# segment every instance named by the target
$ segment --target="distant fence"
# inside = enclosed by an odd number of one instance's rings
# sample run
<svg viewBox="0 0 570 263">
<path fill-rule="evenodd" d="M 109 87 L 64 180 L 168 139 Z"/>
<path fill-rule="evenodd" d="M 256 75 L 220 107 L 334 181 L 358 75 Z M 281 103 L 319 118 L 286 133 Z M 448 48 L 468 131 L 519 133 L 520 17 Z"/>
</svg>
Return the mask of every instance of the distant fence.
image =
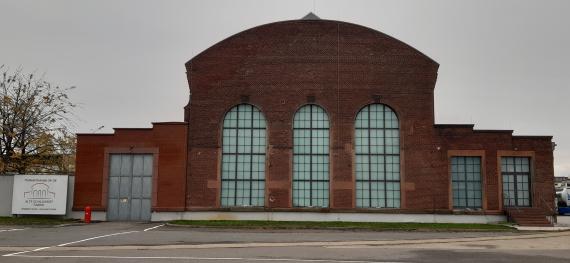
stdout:
<svg viewBox="0 0 570 263">
<path fill-rule="evenodd" d="M 12 203 L 13 193 L 14 175 L 0 175 L 0 216 L 6 217 L 7 216 L 12 216 Z M 67 198 L 67 202 L 66 204 L 67 208 L 65 217 L 71 217 L 71 209 L 73 205 L 74 187 L 74 176 L 69 176 L 68 179 Z"/>
</svg>

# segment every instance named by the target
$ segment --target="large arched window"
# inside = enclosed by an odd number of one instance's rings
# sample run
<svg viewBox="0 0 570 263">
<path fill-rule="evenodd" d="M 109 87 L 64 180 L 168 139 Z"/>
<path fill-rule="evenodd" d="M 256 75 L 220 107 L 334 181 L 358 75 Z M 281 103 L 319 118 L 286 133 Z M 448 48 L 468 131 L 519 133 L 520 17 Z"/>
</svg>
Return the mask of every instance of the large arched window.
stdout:
<svg viewBox="0 0 570 263">
<path fill-rule="evenodd" d="M 293 161 L 293 206 L 298 207 L 328 207 L 329 203 L 329 120 L 325 111 L 320 107 L 316 105 L 305 105 L 296 112 L 294 119 L 293 130 L 294 134 Z"/>
<path fill-rule="evenodd" d="M 356 206 L 363 208 L 400 208 L 400 164 L 399 135 L 399 124 L 397 116 L 392 109 L 385 105 L 381 104 L 372 104 L 363 108 L 358 114 L 356 119 L 355 132 L 356 172 Z"/>
<path fill-rule="evenodd" d="M 231 109 L 226 115 L 223 122 L 221 190 L 221 207 L 244 206 L 264 206 L 265 178 L 266 125 L 265 119 L 262 113 L 254 106 L 247 104 L 241 104 Z"/>
</svg>

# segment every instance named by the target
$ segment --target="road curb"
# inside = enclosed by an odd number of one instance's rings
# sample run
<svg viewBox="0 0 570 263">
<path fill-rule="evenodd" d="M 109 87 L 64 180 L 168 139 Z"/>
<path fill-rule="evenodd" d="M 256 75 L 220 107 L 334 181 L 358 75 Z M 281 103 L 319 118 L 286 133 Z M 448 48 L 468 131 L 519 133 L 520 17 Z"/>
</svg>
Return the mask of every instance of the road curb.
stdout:
<svg viewBox="0 0 570 263">
<path fill-rule="evenodd" d="M 411 229 L 393 228 L 372 229 L 374 228 L 343 227 L 325 227 L 321 228 L 317 227 L 267 227 L 259 226 L 261 227 L 251 226 L 211 226 L 189 225 L 174 224 L 170 223 L 165 223 L 166 226 L 169 226 L 183 228 L 206 229 L 214 229 L 218 230 L 223 229 L 230 229 L 245 230 L 249 229 L 254 230 L 323 230 L 346 231 L 362 231 L 379 232 L 390 231 L 413 232 L 510 232 L 510 233 L 519 231 L 516 228 L 512 227 L 512 229 L 443 229 L 415 228 Z"/>
</svg>

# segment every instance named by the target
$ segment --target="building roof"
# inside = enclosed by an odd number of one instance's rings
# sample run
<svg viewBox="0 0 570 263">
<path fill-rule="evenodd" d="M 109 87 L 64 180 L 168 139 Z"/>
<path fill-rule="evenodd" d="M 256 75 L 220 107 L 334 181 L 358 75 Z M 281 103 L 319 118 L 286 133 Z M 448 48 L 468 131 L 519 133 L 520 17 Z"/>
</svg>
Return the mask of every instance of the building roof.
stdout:
<svg viewBox="0 0 570 263">
<path fill-rule="evenodd" d="M 377 63 L 381 60 L 383 65 L 394 64 L 391 68 L 407 63 L 415 65 L 420 64 L 436 70 L 440 66 L 437 62 L 413 47 L 395 38 L 374 29 L 360 25 L 342 21 L 321 19 L 311 12 L 300 19 L 274 22 L 254 27 L 235 34 L 213 45 L 189 60 L 186 64 L 188 70 L 190 64 L 197 62 L 203 57 L 213 56 L 248 57 L 254 55 L 263 56 L 267 58 L 284 56 L 297 57 L 317 56 L 323 58 L 330 57 L 335 59 L 339 56 L 349 59 L 367 58 L 372 63 Z M 388 64 L 383 60 L 389 60 Z"/>
</svg>

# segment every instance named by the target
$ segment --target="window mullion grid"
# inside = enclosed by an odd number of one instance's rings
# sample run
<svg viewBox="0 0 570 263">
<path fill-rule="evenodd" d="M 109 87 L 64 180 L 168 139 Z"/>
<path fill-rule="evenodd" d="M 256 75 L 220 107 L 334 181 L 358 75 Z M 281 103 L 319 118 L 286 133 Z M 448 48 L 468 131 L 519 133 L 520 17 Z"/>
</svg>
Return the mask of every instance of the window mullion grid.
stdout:
<svg viewBox="0 0 570 263">
<path fill-rule="evenodd" d="M 234 185 L 234 197 L 233 195 L 234 202 L 234 206 L 237 206 L 237 202 L 238 188 L 237 189 L 238 184 L 238 180 L 237 179 L 239 158 L 240 154 L 239 153 L 239 130 L 240 132 L 239 126 L 240 108 L 238 105 L 236 112 L 236 129 L 235 144 L 236 154 L 235 161 L 234 180 L 235 178 Z"/>
<path fill-rule="evenodd" d="M 531 192 L 532 194 L 531 182 L 530 165 L 530 160 L 528 161 L 529 167 L 529 172 L 527 173 L 521 173 L 527 177 L 527 181 L 526 185 L 527 185 L 528 198 L 528 206 L 532 206 L 532 197 Z"/>
<path fill-rule="evenodd" d="M 506 200 L 506 206 L 512 206 L 510 199 L 514 197 L 511 197 L 510 195 L 510 191 L 512 190 L 509 185 L 510 181 L 507 181 L 506 185 L 507 191 L 506 190 L 507 195 L 506 197 L 504 196 L 505 190 L 503 190 L 503 194 L 504 204 Z M 505 186 L 505 178 L 508 178 L 508 175 L 512 174 L 509 172 L 507 172 L 509 164 L 508 157 L 503 157 L 505 160 L 505 165 L 506 167 L 504 172 L 502 172 L 503 186 Z M 513 173 L 513 178 L 514 178 L 515 177 Z M 514 183 L 514 179 L 513 179 L 513 183 Z"/>
<path fill-rule="evenodd" d="M 253 167 L 253 118 L 254 114 L 253 109 L 253 107 L 251 111 L 250 126 L 250 143 L 249 148 L 250 146 L 249 155 L 249 160 L 250 164 L 249 168 L 249 205 L 253 205 L 252 198 L 252 190 L 253 182 L 252 178 L 253 172 L 252 165 Z"/>
<path fill-rule="evenodd" d="M 368 195 L 369 203 L 369 207 L 372 207 L 372 183 L 371 179 L 372 175 L 372 168 L 371 170 L 372 165 L 371 164 L 372 160 L 371 153 L 372 153 L 371 148 L 371 119 L 370 108 L 368 108 L 368 124 L 367 129 L 368 135 L 367 137 L 368 141 L 367 145 L 368 151 L 367 158 L 368 156 L 368 187 L 369 197 Z"/>
<path fill-rule="evenodd" d="M 476 159 L 480 161 L 476 162 L 478 163 L 478 169 L 472 169 L 475 171 L 477 170 L 480 172 L 477 174 L 476 175 L 474 171 L 473 173 L 473 180 L 468 182 L 471 182 L 473 186 L 474 186 L 478 185 L 479 190 L 477 191 L 481 193 L 481 194 L 477 195 L 481 198 L 477 198 L 475 197 L 474 196 L 473 201 L 478 200 L 481 207 L 481 209 L 483 205 L 482 200 L 482 188 L 483 190 L 482 181 L 483 181 L 482 174 L 482 169 L 481 167 L 482 161 L 481 157 L 476 157 Z M 475 175 L 479 176 L 478 177 L 478 180 L 476 180 Z M 474 163 L 473 168 L 477 167 L 475 165 Z M 472 191 L 475 193 L 475 190 Z M 473 204 L 474 206 L 476 205 L 474 204 Z"/>
<path fill-rule="evenodd" d="M 244 187 L 249 183 L 249 197 L 244 202 L 248 205 L 252 205 L 255 198 L 259 198 L 253 196 L 253 182 L 264 182 L 266 179 L 253 179 L 253 174 L 254 156 L 265 156 L 266 152 L 260 153 L 253 153 L 254 130 L 259 130 L 265 139 L 265 128 L 254 128 L 253 125 L 254 121 L 253 117 L 255 113 L 253 106 L 245 105 L 245 107 L 250 107 L 251 111 L 251 120 L 247 123 L 240 124 L 240 117 L 243 118 L 247 115 L 247 111 L 242 107 L 238 106 L 232 111 L 236 113 L 235 126 L 225 127 L 222 129 L 226 130 L 235 131 L 235 136 L 222 136 L 222 158 L 229 156 L 234 156 L 234 161 L 230 164 L 234 168 L 231 174 L 227 172 L 229 178 L 221 178 L 222 182 L 227 182 L 228 186 L 228 190 L 233 189 L 233 194 L 226 197 L 228 203 L 227 206 L 232 206 L 230 197 L 233 199 L 233 206 L 237 206 L 238 188 L 238 183 L 242 183 Z M 240 131 L 245 132 L 250 131 L 250 144 L 241 144 L 244 148 L 244 152 L 239 151 L 240 144 L 239 142 L 240 136 Z M 234 143 L 234 151 L 224 151 L 223 146 L 227 143 L 231 144 Z M 243 179 L 238 179 L 238 169 L 242 164 Z M 248 157 L 250 158 L 248 162 L 238 162 L 239 157 Z M 245 174 L 245 168 L 249 166 L 249 170 L 248 174 Z M 249 147 L 250 152 L 246 152 L 245 147 Z M 241 189 L 244 194 L 247 189 Z M 233 188 L 228 185 L 233 184 Z M 222 174 L 225 172 L 222 168 Z M 246 142 L 245 137 L 242 137 Z"/>
<path fill-rule="evenodd" d="M 383 162 L 384 168 L 384 200 L 385 206 L 383 207 L 387 208 L 388 199 L 387 180 L 387 166 L 386 161 L 387 163 L 386 152 L 386 123 L 387 125 L 386 118 L 386 107 L 382 105 L 383 119 L 383 125 L 382 130 L 384 135 L 383 138 L 383 147 L 384 147 L 383 151 L 384 155 L 383 154 L 384 164 Z"/>
<path fill-rule="evenodd" d="M 369 127 L 358 127 L 357 130 L 367 131 L 367 137 L 363 138 L 366 142 L 363 146 L 367 146 L 368 152 L 357 153 L 358 156 L 366 157 L 367 161 L 368 171 L 366 172 L 367 178 L 356 180 L 360 182 L 366 182 L 368 185 L 368 190 L 369 196 L 366 198 L 369 202 L 369 207 L 372 207 L 372 183 L 380 183 L 384 185 L 383 194 L 384 192 L 384 207 L 388 207 L 388 193 L 387 187 L 388 183 L 396 183 L 400 180 L 387 180 L 387 156 L 399 156 L 399 154 L 387 153 L 386 150 L 386 130 L 399 130 L 396 128 L 386 128 L 386 111 L 384 107 L 381 111 L 376 111 L 376 113 L 381 112 L 383 118 L 382 122 L 385 126 L 381 128 L 372 128 L 371 125 L 373 120 L 371 115 L 372 109 L 367 108 L 362 111 L 369 113 L 365 120 Z M 381 139 L 383 140 L 383 153 L 372 154 L 372 131 L 377 131 L 379 130 L 385 133 Z M 384 160 L 381 166 L 383 167 L 384 175 L 384 179 L 372 179 L 372 161 L 373 157 Z M 361 191 L 365 191 L 362 188 Z"/>
<path fill-rule="evenodd" d="M 309 110 L 309 178 L 310 182 L 309 183 L 309 190 L 310 188 L 309 197 L 309 206 L 313 207 L 313 195 L 312 197 L 313 191 L 313 164 L 312 160 L 313 136 L 312 130 L 313 126 L 312 120 L 313 112 L 313 105 L 310 105 Z"/>
<path fill-rule="evenodd" d="M 465 205 L 467 209 L 469 206 L 469 195 L 468 182 L 467 184 L 468 179 L 467 179 L 469 175 L 468 176 L 467 167 L 467 157 L 462 157 L 464 165 L 463 166 L 463 171 L 465 178 L 465 180 L 463 181 L 465 192 Z"/>
<path fill-rule="evenodd" d="M 518 180 L 516 180 L 517 175 L 526 176 L 529 178 L 530 178 L 530 173 L 526 172 L 502 172 L 503 177 L 504 179 L 504 176 L 512 175 L 513 179 L 512 184 L 513 182 L 513 188 L 509 188 L 507 189 L 515 193 L 513 196 L 507 196 L 507 198 L 513 199 L 515 202 L 515 206 L 518 206 L 518 202 L 516 202 L 516 198 L 518 197 Z M 530 182 L 526 184 L 529 186 L 529 193 L 530 191 Z M 508 190 L 507 193 L 508 195 Z"/>
<path fill-rule="evenodd" d="M 513 166 L 514 174 L 513 178 L 514 184 L 514 196 L 515 206 L 519 207 L 518 196 L 518 174 L 516 166 L 516 157 L 514 157 L 512 158 L 513 162 Z"/>
<path fill-rule="evenodd" d="M 533 198 L 532 193 L 533 191 L 531 183 L 532 180 L 531 175 L 531 158 L 527 157 L 523 157 L 527 159 L 528 171 L 528 172 L 523 173 L 526 175 L 527 179 L 528 202 L 528 206 L 532 207 L 533 206 L 532 203 Z"/>
<path fill-rule="evenodd" d="M 503 202 L 505 203 L 505 198 L 506 200 L 507 206 L 512 206 L 511 203 L 510 199 L 512 198 L 510 195 L 510 189 L 509 185 L 510 182 L 508 180 L 506 185 L 507 191 L 507 196 L 503 198 L 504 200 Z M 507 157 L 503 157 L 505 160 L 505 171 L 501 174 L 503 174 L 503 186 L 505 186 L 505 182 L 504 184 L 505 178 L 508 178 L 508 174 L 509 158 Z M 503 189 L 503 196 L 505 192 Z"/>
</svg>

